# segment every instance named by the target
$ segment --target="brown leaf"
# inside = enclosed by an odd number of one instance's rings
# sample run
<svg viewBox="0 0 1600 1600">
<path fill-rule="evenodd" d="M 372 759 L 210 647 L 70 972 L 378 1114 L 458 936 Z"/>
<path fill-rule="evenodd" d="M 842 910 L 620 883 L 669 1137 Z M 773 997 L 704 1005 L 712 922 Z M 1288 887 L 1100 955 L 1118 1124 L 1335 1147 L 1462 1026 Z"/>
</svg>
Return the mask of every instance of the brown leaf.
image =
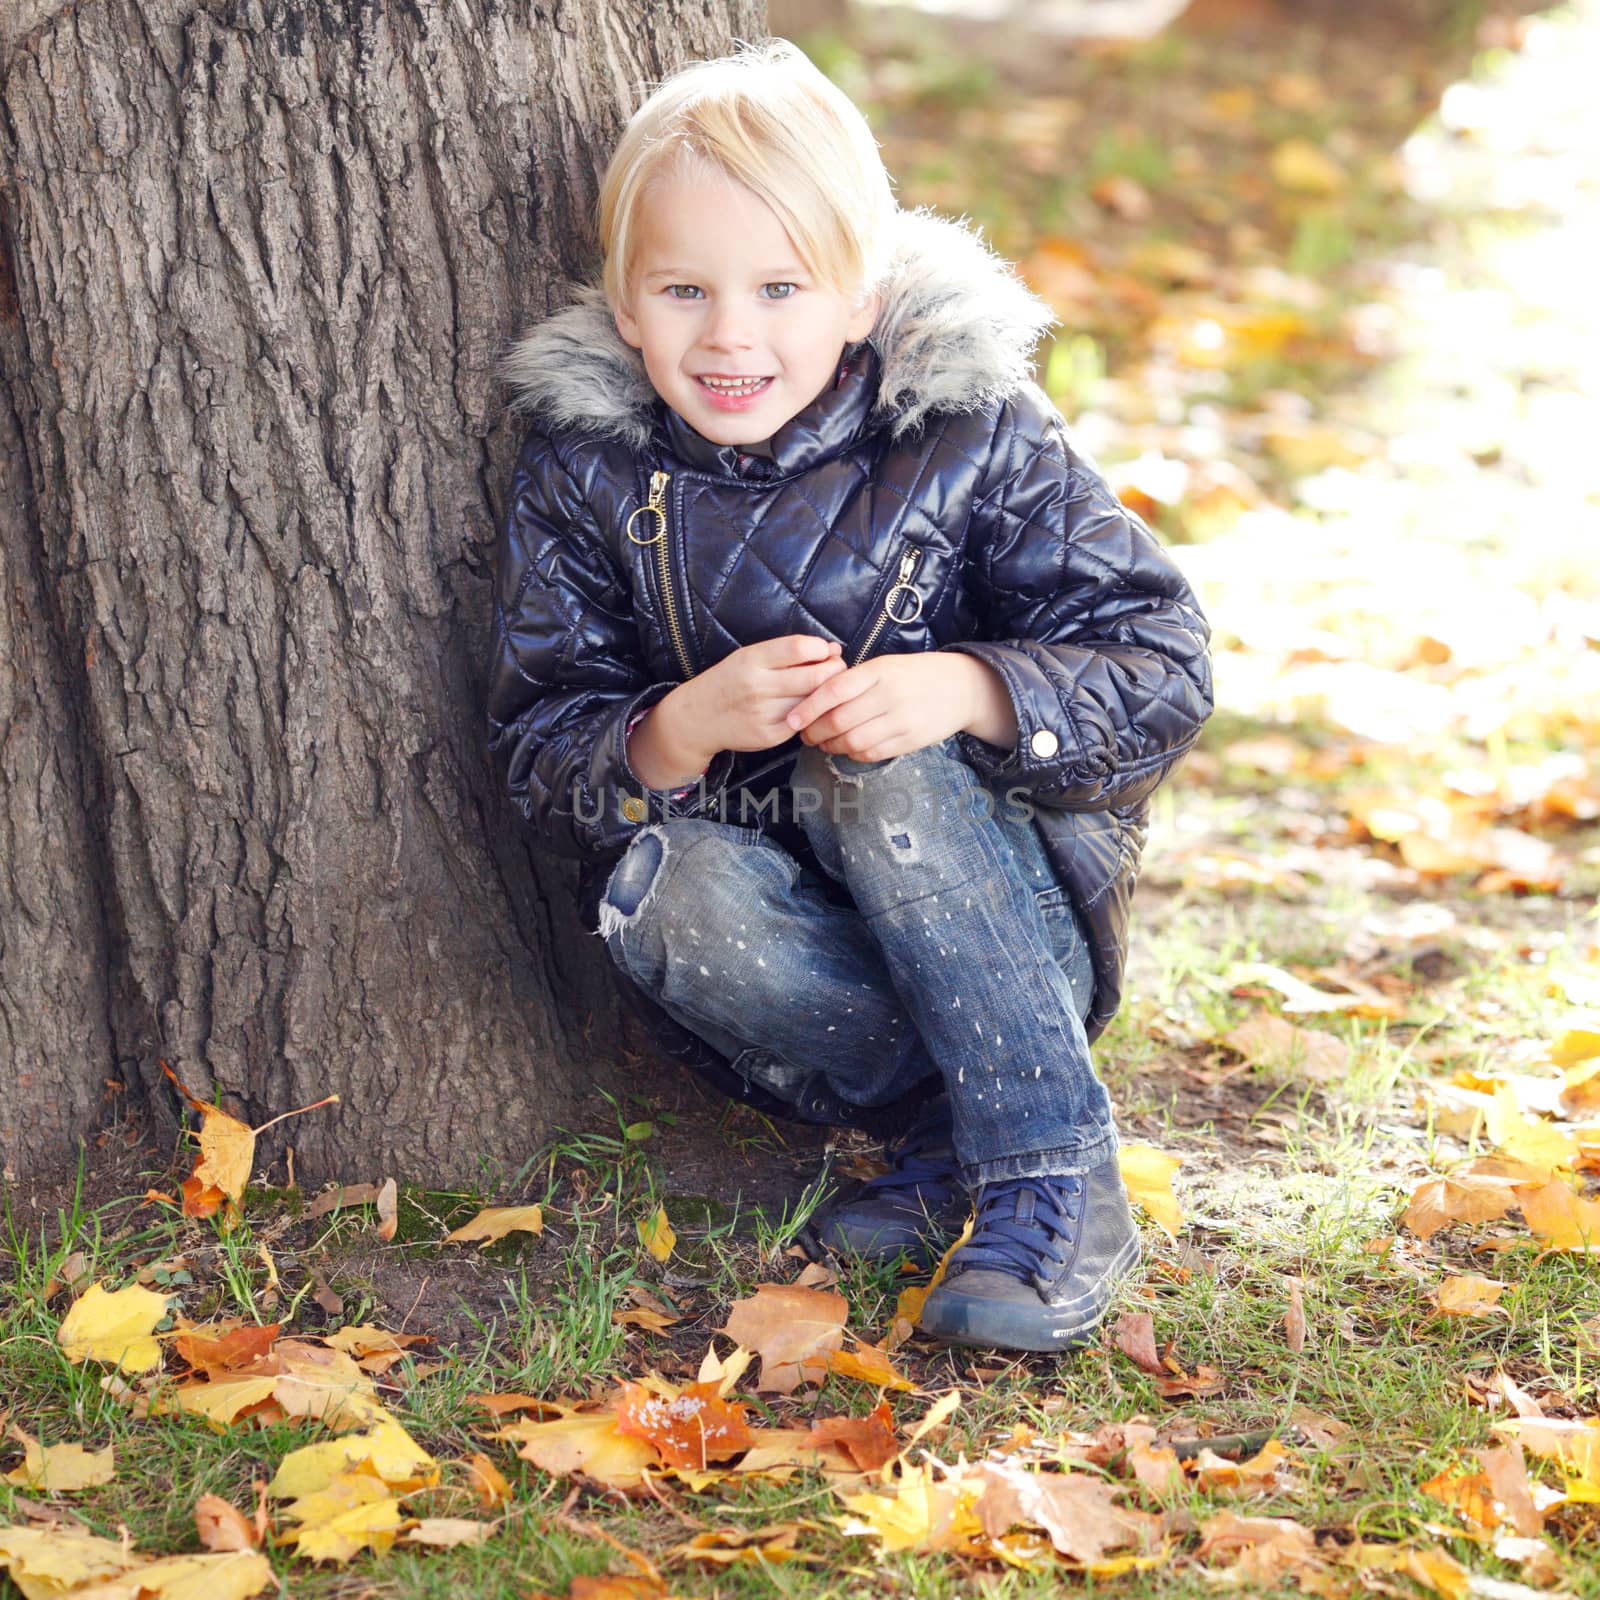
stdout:
<svg viewBox="0 0 1600 1600">
<path fill-rule="evenodd" d="M 1480 1175 L 1458 1174 L 1425 1180 L 1413 1194 L 1400 1222 L 1418 1237 L 1426 1241 L 1451 1222 L 1479 1223 L 1503 1216 L 1518 1199 L 1509 1180 Z"/>
<path fill-rule="evenodd" d="M 213 1377 L 223 1374 L 241 1373 L 254 1369 L 269 1353 L 279 1334 L 281 1324 L 258 1326 L 243 1323 L 235 1318 L 187 1328 L 175 1335 L 173 1342 L 177 1354 L 193 1368 Z"/>
<path fill-rule="evenodd" d="M 1269 1493 L 1285 1487 L 1290 1477 L 1290 1463 L 1284 1446 L 1280 1440 L 1271 1438 L 1258 1454 L 1241 1463 L 1232 1461 L 1203 1448 L 1195 1459 L 1195 1477 L 1202 1488 L 1213 1491 L 1231 1491 L 1248 1494 Z"/>
<path fill-rule="evenodd" d="M 1155 1342 L 1152 1315 L 1146 1312 L 1127 1312 L 1120 1316 L 1113 1334 L 1114 1346 L 1144 1371 L 1163 1377 L 1171 1376 L 1170 1370 L 1161 1362 Z"/>
<path fill-rule="evenodd" d="M 421 1518 L 401 1536 L 401 1542 L 444 1548 L 453 1548 L 461 1545 L 482 1543 L 492 1535 L 496 1525 L 471 1519 L 457 1518 Z"/>
<path fill-rule="evenodd" d="M 1036 1473 L 1010 1463 L 985 1463 L 971 1475 L 984 1486 L 975 1508 L 984 1531 L 993 1539 L 1022 1524 L 1042 1528 L 1059 1554 L 1086 1565 L 1098 1562 L 1109 1550 L 1146 1543 L 1157 1519 L 1116 1505 L 1119 1488 L 1087 1473 Z"/>
<path fill-rule="evenodd" d="M 379 1198 L 379 1187 L 368 1182 L 335 1186 L 317 1197 L 307 1209 L 306 1216 L 311 1219 L 319 1218 L 332 1212 L 360 1204 L 371 1204 Z"/>
<path fill-rule="evenodd" d="M 245 1551 L 258 1549 L 262 1541 L 258 1528 L 228 1501 L 214 1494 L 205 1494 L 197 1500 L 194 1512 L 197 1531 L 200 1541 L 205 1548 L 212 1551 Z"/>
<path fill-rule="evenodd" d="M 876 1472 L 899 1453 L 894 1431 L 892 1412 L 885 1399 L 866 1417 L 833 1417 L 817 1422 L 803 1442 L 807 1448 L 818 1449 L 832 1445 L 842 1448 L 862 1472 Z"/>
<path fill-rule="evenodd" d="M 1286 1345 L 1291 1354 L 1298 1355 L 1302 1353 L 1306 1341 L 1307 1329 L 1301 1284 L 1292 1278 L 1289 1282 L 1289 1307 L 1284 1319 Z"/>
<path fill-rule="evenodd" d="M 391 1177 L 382 1184 L 376 1198 L 376 1206 L 378 1221 L 376 1231 L 381 1239 L 386 1242 L 393 1241 L 398 1225 L 398 1200 L 396 1180 Z"/>
<path fill-rule="evenodd" d="M 830 1291 L 769 1284 L 760 1286 L 754 1296 L 733 1303 L 723 1330 L 739 1344 L 762 1357 L 757 1392 L 790 1394 L 808 1377 L 816 1378 L 826 1369 L 826 1359 L 842 1347 L 847 1306 L 843 1295 Z"/>
<path fill-rule="evenodd" d="M 745 1419 L 746 1405 L 721 1399 L 716 1383 L 694 1384 L 675 1394 L 660 1394 L 640 1385 L 623 1382 L 616 1410 L 617 1431 L 650 1443 L 667 1466 L 704 1470 L 710 1463 L 726 1460 L 748 1449 L 754 1440 Z"/>
<path fill-rule="evenodd" d="M 1342 1040 L 1323 1032 L 1300 1028 L 1280 1017 L 1264 1011 L 1226 1033 L 1221 1042 L 1244 1058 L 1247 1063 L 1274 1072 L 1300 1074 L 1317 1081 L 1339 1080 L 1347 1076 L 1351 1061 L 1350 1047 Z"/>
<path fill-rule="evenodd" d="M 1211 1558 L 1219 1566 L 1234 1569 L 1239 1587 L 1276 1588 L 1287 1574 L 1320 1564 L 1313 1531 L 1290 1519 L 1240 1516 L 1230 1511 L 1224 1511 L 1200 1524 L 1201 1542 L 1196 1556 L 1202 1561 Z"/>
</svg>

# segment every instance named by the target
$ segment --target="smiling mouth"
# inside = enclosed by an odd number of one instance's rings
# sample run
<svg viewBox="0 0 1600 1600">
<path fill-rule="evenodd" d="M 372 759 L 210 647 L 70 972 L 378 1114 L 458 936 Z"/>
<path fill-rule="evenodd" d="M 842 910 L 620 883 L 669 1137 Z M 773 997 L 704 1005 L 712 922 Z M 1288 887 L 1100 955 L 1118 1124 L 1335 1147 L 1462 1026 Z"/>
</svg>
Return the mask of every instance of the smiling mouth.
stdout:
<svg viewBox="0 0 1600 1600">
<path fill-rule="evenodd" d="M 698 375 L 697 380 L 700 384 L 719 395 L 737 396 L 746 396 L 754 394 L 762 390 L 773 380 L 769 377 L 735 378 L 715 378 L 705 375 Z"/>
</svg>

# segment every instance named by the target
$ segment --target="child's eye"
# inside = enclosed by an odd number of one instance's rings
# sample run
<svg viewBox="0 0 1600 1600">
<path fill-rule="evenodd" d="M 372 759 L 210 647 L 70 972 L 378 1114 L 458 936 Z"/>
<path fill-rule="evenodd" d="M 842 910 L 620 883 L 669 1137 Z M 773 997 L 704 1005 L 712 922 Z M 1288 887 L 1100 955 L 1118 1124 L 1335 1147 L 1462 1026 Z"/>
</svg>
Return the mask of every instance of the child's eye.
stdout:
<svg viewBox="0 0 1600 1600">
<path fill-rule="evenodd" d="M 774 282 L 763 286 L 769 291 L 784 291 L 771 294 L 770 298 L 781 300 L 791 298 L 798 292 L 798 286 L 791 282 Z"/>
<path fill-rule="evenodd" d="M 673 298 L 682 300 L 691 299 L 702 293 L 697 286 L 682 284 L 667 285 L 667 293 Z M 687 291 L 682 294 L 678 291 Z"/>
</svg>

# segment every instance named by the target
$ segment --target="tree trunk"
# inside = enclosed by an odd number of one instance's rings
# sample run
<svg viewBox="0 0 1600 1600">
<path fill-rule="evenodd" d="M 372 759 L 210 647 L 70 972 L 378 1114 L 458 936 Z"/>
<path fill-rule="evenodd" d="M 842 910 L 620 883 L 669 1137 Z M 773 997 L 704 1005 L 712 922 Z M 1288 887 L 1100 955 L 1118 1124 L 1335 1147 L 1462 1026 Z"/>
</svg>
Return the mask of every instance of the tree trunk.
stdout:
<svg viewBox="0 0 1600 1600">
<path fill-rule="evenodd" d="M 763 31 L 760 0 L 75 0 L 9 0 L 0 19 L 0 962 L 0 1163 L 13 1175 L 69 1158 L 117 1079 L 173 1125 L 157 1062 L 253 1122 L 336 1091 L 342 1104 L 282 1126 L 301 1178 L 397 1176 L 438 1181 L 519 1167 L 587 1085 L 613 1073 L 621 1024 L 604 950 L 576 922 L 572 867 L 533 852 L 499 793 L 483 743 L 490 548 L 519 435 L 493 377 L 503 343 L 598 266 L 588 222 L 606 152 L 650 80 Z"/>
</svg>

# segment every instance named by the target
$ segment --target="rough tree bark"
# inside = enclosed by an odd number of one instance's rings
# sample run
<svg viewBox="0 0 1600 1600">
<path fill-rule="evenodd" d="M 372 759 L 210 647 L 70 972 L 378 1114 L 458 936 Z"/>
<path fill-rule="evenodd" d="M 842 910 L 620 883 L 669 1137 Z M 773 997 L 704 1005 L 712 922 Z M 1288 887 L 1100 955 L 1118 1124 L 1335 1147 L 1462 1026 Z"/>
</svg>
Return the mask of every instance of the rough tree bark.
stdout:
<svg viewBox="0 0 1600 1600">
<path fill-rule="evenodd" d="M 596 264 L 586 221 L 607 149 L 648 80 L 763 31 L 761 0 L 9 0 L 0 7 L 0 1163 L 12 1175 L 62 1160 L 101 1113 L 107 1079 L 173 1117 L 156 1061 L 254 1121 L 337 1090 L 343 1104 L 284 1126 L 301 1177 L 387 1175 L 442 1180 L 477 1172 L 482 1157 L 513 1170 L 613 1058 L 621 1024 L 601 949 L 579 935 L 568 867 L 530 851 L 498 794 L 482 743 L 488 556 L 518 435 L 493 374 L 503 343 Z"/>
</svg>

